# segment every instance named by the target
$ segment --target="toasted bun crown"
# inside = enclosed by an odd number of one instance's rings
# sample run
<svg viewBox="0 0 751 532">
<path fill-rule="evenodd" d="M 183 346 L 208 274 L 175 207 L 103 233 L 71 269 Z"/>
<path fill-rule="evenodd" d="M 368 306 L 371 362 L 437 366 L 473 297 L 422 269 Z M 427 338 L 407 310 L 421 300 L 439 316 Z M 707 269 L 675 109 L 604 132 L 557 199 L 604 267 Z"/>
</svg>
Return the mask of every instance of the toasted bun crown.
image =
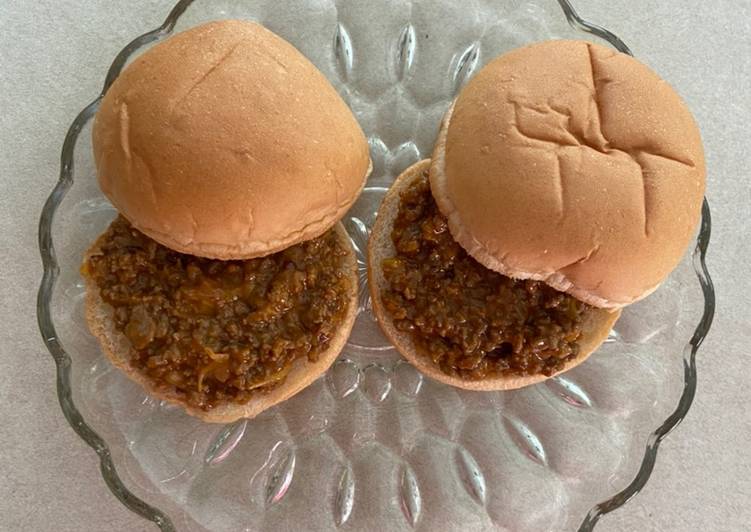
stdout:
<svg viewBox="0 0 751 532">
<path fill-rule="evenodd" d="M 171 37 L 140 56 L 119 75 L 102 100 L 93 128 L 93 145 L 100 187 L 113 204 L 135 227 L 157 241 L 179 252 L 222 259 L 248 258 L 272 253 L 321 234 L 334 225 L 354 202 L 364 184 L 369 165 L 368 144 L 353 114 L 321 72 L 290 44 L 256 23 L 228 20 L 205 24 Z"/>
<path fill-rule="evenodd" d="M 369 240 L 368 251 L 368 278 L 374 311 L 381 329 L 401 354 L 424 374 L 440 382 L 465 389 L 482 391 L 515 389 L 544 381 L 549 377 L 542 374 L 516 376 L 512 375 L 493 377 L 480 380 L 466 380 L 459 377 L 446 374 L 431 360 L 429 355 L 418 351 L 410 333 L 397 329 L 391 316 L 382 303 L 381 293 L 389 287 L 383 272 L 382 263 L 383 259 L 395 256 L 396 252 L 391 237 L 394 222 L 398 214 L 401 193 L 406 191 L 412 182 L 419 178 L 430 165 L 430 160 L 423 160 L 406 169 L 396 180 L 385 197 L 378 211 L 378 215 Z M 586 360 L 606 339 L 612 327 L 620 315 L 620 310 L 611 311 L 597 308 L 583 324 L 579 355 L 567 363 L 559 373 L 571 369 Z"/>
<path fill-rule="evenodd" d="M 548 41 L 515 50 L 490 62 L 466 86 L 445 118 L 433 156 L 430 187 L 455 239 L 482 265 L 512 277 L 539 279 L 588 303 L 603 307 L 622 307 L 652 292 L 679 262 L 697 226 L 705 184 L 705 165 L 700 133 L 691 114 L 675 91 L 649 68 L 629 56 L 594 44 L 578 41 Z"/>
</svg>

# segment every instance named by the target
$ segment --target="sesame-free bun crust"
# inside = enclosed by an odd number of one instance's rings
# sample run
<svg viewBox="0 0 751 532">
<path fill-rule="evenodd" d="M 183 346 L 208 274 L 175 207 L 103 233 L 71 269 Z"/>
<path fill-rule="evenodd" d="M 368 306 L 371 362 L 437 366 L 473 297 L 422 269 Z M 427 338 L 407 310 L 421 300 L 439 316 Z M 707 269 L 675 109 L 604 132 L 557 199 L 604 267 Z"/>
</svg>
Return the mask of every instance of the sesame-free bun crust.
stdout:
<svg viewBox="0 0 751 532">
<path fill-rule="evenodd" d="M 675 91 L 649 68 L 629 56 L 601 46 L 581 41 L 547 41 L 512 51 L 490 62 L 467 84 L 444 119 L 434 152 L 430 177 L 432 191 L 455 239 L 482 265 L 511 277 L 541 280 L 594 306 L 619 308 L 651 293 L 679 263 L 697 226 L 705 185 L 705 163 L 699 130 L 691 114 Z"/>
<path fill-rule="evenodd" d="M 269 254 L 324 233 L 344 215 L 361 191 L 370 165 L 367 141 L 350 110 L 321 72 L 290 44 L 254 22 L 227 20 L 208 23 L 175 35 L 147 50 L 122 71 L 104 96 L 93 124 L 93 145 L 98 177 L 102 191 L 133 226 L 170 249 L 194 255 L 224 259 L 244 259 Z"/>
<path fill-rule="evenodd" d="M 394 221 L 398 213 L 401 193 L 430 166 L 430 160 L 423 160 L 406 169 L 396 180 L 385 197 L 379 209 L 376 221 L 371 232 L 368 249 L 368 276 L 373 308 L 382 331 L 402 355 L 424 374 L 440 382 L 468 390 L 486 391 L 515 389 L 540 382 L 550 378 L 544 375 L 509 376 L 490 378 L 479 380 L 467 380 L 446 374 L 426 355 L 418 352 L 409 333 L 397 330 L 390 315 L 384 308 L 380 293 L 389 286 L 383 276 L 382 260 L 396 255 L 391 236 Z M 559 373 L 566 371 L 580 364 L 603 343 L 620 314 L 620 310 L 612 311 L 601 309 L 595 309 L 590 318 L 583 326 L 583 334 L 580 343 L 580 354 L 566 365 Z"/>
<path fill-rule="evenodd" d="M 336 359 L 346 343 L 355 320 L 357 307 L 357 285 L 356 258 L 349 238 L 341 223 L 337 223 L 335 230 L 342 245 L 348 252 L 345 259 L 344 269 L 350 277 L 350 291 L 348 295 L 348 307 L 336 335 L 331 340 L 327 350 L 319 354 L 318 360 L 312 363 L 305 359 L 299 359 L 293 362 L 292 368 L 283 382 L 268 392 L 258 395 L 245 404 L 225 403 L 207 411 L 187 405 L 176 392 L 157 387 L 139 371 L 129 364 L 131 346 L 125 335 L 114 328 L 114 309 L 103 301 L 97 286 L 91 279 L 85 276 L 86 288 L 86 317 L 89 329 L 98 340 L 103 351 L 112 363 L 132 380 L 140 384 L 150 395 L 182 407 L 186 412 L 207 422 L 218 423 L 227 423 L 243 418 L 252 418 L 267 409 L 291 397 L 312 383 L 327 370 Z M 88 251 L 85 260 L 99 253 L 101 236 Z"/>
</svg>

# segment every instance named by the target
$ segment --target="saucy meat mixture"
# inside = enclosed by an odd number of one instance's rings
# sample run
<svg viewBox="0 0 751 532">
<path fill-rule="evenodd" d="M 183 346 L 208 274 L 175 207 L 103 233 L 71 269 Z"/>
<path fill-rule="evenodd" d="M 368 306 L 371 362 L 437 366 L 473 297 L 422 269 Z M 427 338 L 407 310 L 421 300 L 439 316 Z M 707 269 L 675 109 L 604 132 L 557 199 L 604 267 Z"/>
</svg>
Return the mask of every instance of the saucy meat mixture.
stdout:
<svg viewBox="0 0 751 532">
<path fill-rule="evenodd" d="M 382 292 L 383 304 L 394 320 L 396 328 L 411 335 L 419 352 L 429 357 L 444 373 L 466 379 L 478 379 L 506 375 L 553 374 L 578 354 L 583 321 L 592 308 L 569 295 L 557 291 L 538 281 L 515 280 L 488 269 L 469 256 L 450 234 L 446 219 L 439 211 L 431 194 L 427 171 L 401 194 L 399 210 L 391 235 L 397 255 L 383 260 L 382 268 L 390 288 Z"/>
<path fill-rule="evenodd" d="M 242 403 L 282 382 L 296 359 L 305 358 L 313 362 L 325 350 L 346 313 L 350 281 L 343 268 L 346 253 L 333 229 L 316 239 L 298 244 L 270 256 L 242 261 L 212 260 L 179 253 L 159 244 L 135 229 L 120 216 L 110 225 L 101 242 L 101 254 L 93 256 L 83 265 L 83 273 L 96 282 L 104 301 L 114 308 L 114 326 L 128 338 L 132 346 L 130 364 L 159 387 L 177 392 L 188 404 L 207 410 L 223 402 Z"/>
</svg>

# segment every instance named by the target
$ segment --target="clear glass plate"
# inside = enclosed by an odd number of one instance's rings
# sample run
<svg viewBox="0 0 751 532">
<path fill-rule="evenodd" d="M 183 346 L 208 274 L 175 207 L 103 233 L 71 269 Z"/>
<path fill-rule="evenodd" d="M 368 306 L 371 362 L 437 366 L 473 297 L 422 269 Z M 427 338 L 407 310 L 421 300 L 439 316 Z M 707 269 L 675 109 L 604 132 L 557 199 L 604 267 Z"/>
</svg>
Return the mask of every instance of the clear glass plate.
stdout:
<svg viewBox="0 0 751 532">
<path fill-rule="evenodd" d="M 91 120 L 100 98 L 80 112 L 64 142 L 60 182 L 49 198 L 40 221 L 40 243 L 45 269 L 38 305 L 41 332 L 58 365 L 58 389 L 63 411 L 73 427 L 99 453 L 104 478 L 121 502 L 166 530 L 317 530 L 339 528 L 363 530 L 550 530 L 591 529 L 601 514 L 620 506 L 642 487 L 651 473 L 660 440 L 685 416 L 695 392 L 695 353 L 711 323 L 715 299 L 703 260 L 709 238 L 709 210 L 706 202 L 697 247 L 653 296 L 626 309 L 606 344 L 586 363 L 563 376 L 523 390 L 501 393 L 465 392 L 432 382 L 401 360 L 380 333 L 371 313 L 366 284 L 364 249 L 379 202 L 397 173 L 430 153 L 441 116 L 460 87 L 490 58 L 531 41 L 553 38 L 586 38 L 629 51 L 615 35 L 581 20 L 565 0 L 378 1 L 289 0 L 219 1 L 181 1 L 161 27 L 136 39 L 119 54 L 107 75 L 106 88 L 131 58 L 172 33 L 217 18 L 255 19 L 294 44 L 324 72 L 351 106 L 369 139 L 374 170 L 362 195 L 345 220 L 359 255 L 361 280 L 360 314 L 348 346 L 328 373 L 299 395 L 252 420 L 221 426 L 205 424 L 151 398 L 111 366 L 86 328 L 83 312 L 84 287 L 78 269 L 83 252 L 115 215 L 97 187 L 90 143 Z"/>
</svg>

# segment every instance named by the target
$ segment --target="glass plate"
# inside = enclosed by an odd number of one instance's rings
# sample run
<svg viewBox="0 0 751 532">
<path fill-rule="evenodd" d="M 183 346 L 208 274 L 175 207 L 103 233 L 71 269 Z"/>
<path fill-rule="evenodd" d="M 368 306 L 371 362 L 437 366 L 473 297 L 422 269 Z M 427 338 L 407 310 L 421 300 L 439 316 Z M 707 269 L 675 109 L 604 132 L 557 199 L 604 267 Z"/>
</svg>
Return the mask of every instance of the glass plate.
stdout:
<svg viewBox="0 0 751 532">
<path fill-rule="evenodd" d="M 328 373 L 296 397 L 254 419 L 223 426 L 205 424 L 151 398 L 111 366 L 86 328 L 83 312 L 84 288 L 78 269 L 83 252 L 115 215 L 97 187 L 90 142 L 91 122 L 99 97 L 75 119 L 64 142 L 60 180 L 45 205 L 40 224 L 40 246 L 45 269 L 37 306 L 41 332 L 58 366 L 57 386 L 63 412 L 75 430 L 100 456 L 104 480 L 125 505 L 166 530 L 290 530 L 294 529 L 471 530 L 590 530 L 602 514 L 621 506 L 645 484 L 653 467 L 659 442 L 686 415 L 696 389 L 694 354 L 710 326 L 714 307 L 714 292 L 703 261 L 710 234 L 709 208 L 705 202 L 697 247 L 653 296 L 626 309 L 606 344 L 582 366 L 537 386 L 506 393 L 465 392 L 430 381 L 400 359 L 380 333 L 371 313 L 366 284 L 364 249 L 376 210 L 394 176 L 430 152 L 441 116 L 460 87 L 491 57 L 532 41 L 553 38 L 586 38 L 629 52 L 617 36 L 581 20 L 566 0 L 396 1 L 271 0 L 231 1 L 186 0 L 178 3 L 161 27 L 137 38 L 117 56 L 106 78 L 106 88 L 131 58 L 172 33 L 217 18 L 255 19 L 297 46 L 330 79 L 351 106 L 368 137 L 374 170 L 361 197 L 344 220 L 359 254 L 361 287 L 360 313 L 348 346 Z"/>
</svg>

